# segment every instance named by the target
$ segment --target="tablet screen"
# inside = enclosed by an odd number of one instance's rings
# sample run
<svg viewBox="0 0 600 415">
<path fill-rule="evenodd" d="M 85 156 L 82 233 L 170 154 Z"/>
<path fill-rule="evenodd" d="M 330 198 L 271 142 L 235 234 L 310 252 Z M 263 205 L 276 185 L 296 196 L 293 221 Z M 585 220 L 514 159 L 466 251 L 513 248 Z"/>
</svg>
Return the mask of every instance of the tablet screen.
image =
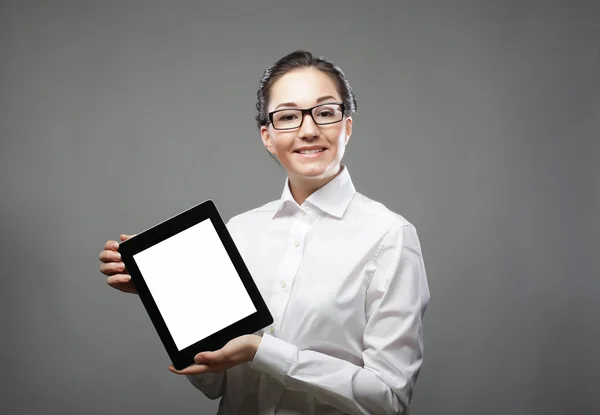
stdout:
<svg viewBox="0 0 600 415">
<path fill-rule="evenodd" d="M 181 350 L 256 312 L 255 308 L 210 219 L 207 219 L 161 242 L 133 255 L 135 261 L 178 349 Z"/>
</svg>

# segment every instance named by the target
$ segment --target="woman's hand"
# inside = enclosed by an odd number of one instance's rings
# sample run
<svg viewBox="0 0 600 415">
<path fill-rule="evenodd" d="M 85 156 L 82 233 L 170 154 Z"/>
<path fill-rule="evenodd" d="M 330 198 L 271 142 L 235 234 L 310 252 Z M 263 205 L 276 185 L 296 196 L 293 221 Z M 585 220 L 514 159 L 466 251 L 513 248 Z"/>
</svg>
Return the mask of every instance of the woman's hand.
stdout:
<svg viewBox="0 0 600 415">
<path fill-rule="evenodd" d="M 176 370 L 171 364 L 168 369 L 174 373 L 184 375 L 191 375 L 214 372 L 221 372 L 227 369 L 245 362 L 253 360 L 262 339 L 259 335 L 244 335 L 236 338 L 228 342 L 224 347 L 219 350 L 211 352 L 203 352 L 196 355 L 194 359 L 196 363 L 182 370 Z"/>
<path fill-rule="evenodd" d="M 101 262 L 100 267 L 100 271 L 108 277 L 107 280 L 108 285 L 114 288 L 127 293 L 137 294 L 137 291 L 125 267 L 124 263 L 120 261 L 121 257 L 118 251 L 119 243 L 113 240 L 108 240 L 104 246 L 104 250 L 100 253 L 99 258 Z M 121 241 L 125 241 L 135 235 L 120 234 Z"/>
<path fill-rule="evenodd" d="M 244 335 L 232 340 L 219 350 L 211 352 L 203 352 L 196 355 L 194 359 L 196 363 L 180 371 L 176 370 L 171 364 L 168 369 L 176 374 L 188 375 L 211 372 L 220 372 L 237 365 L 252 360 L 257 351 L 261 341 L 261 337 L 256 335 Z M 118 251 L 119 243 L 113 240 L 108 240 L 104 246 L 104 250 L 100 253 L 99 258 L 101 262 L 100 271 L 107 276 L 107 284 L 114 288 L 127 293 L 138 293 L 124 265 L 120 260 L 120 255 Z M 120 238 L 122 242 L 136 235 L 130 235 L 122 234 Z"/>
</svg>

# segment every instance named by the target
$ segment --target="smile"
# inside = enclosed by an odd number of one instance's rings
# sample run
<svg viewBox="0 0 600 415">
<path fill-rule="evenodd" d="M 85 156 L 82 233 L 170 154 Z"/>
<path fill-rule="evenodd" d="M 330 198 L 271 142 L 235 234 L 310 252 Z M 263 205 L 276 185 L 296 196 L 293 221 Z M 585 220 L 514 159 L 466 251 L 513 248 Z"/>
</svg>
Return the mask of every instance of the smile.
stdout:
<svg viewBox="0 0 600 415">
<path fill-rule="evenodd" d="M 308 150 L 296 151 L 300 154 L 307 155 L 319 153 L 324 151 L 325 149 L 323 148 L 321 149 L 316 149 Z"/>
</svg>

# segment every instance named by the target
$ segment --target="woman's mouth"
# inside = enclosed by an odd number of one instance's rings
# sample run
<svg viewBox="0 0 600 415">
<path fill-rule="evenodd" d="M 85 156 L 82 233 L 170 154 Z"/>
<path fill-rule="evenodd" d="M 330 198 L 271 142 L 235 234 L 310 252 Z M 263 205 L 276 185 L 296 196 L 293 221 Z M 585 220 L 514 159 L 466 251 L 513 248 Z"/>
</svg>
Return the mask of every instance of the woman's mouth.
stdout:
<svg viewBox="0 0 600 415">
<path fill-rule="evenodd" d="M 305 158 L 316 158 L 320 156 L 325 150 L 325 148 L 320 148 L 320 149 L 300 150 L 296 151 L 295 153 L 299 154 L 300 157 Z"/>
</svg>

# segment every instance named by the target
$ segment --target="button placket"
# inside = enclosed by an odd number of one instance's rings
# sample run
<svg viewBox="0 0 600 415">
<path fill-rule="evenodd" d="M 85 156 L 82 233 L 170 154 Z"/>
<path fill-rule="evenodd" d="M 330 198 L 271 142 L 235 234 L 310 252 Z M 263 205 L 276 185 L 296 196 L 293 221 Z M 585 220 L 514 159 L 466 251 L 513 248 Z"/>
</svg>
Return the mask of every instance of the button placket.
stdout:
<svg viewBox="0 0 600 415">
<path fill-rule="evenodd" d="M 300 265 L 303 253 L 301 243 L 308 230 L 307 224 L 297 216 L 291 222 L 289 238 L 291 245 L 285 252 L 281 267 L 279 268 L 278 273 L 272 281 L 272 292 L 269 304 L 270 310 L 273 316 L 274 322 L 267 330 L 271 335 L 278 336 L 281 332 L 282 328 L 281 323 L 289 298 L 295 274 Z M 294 246 L 296 241 L 298 246 Z"/>
<path fill-rule="evenodd" d="M 285 303 L 279 321 L 279 330 L 282 330 L 289 299 L 299 271 L 304 253 L 304 242 L 311 226 L 308 214 L 306 217 L 298 218 L 292 227 L 290 238 L 292 246 L 289 253 L 285 258 L 289 260 L 285 268 L 286 272 L 282 273 L 278 289 L 277 290 L 284 299 L 285 297 Z"/>
</svg>

